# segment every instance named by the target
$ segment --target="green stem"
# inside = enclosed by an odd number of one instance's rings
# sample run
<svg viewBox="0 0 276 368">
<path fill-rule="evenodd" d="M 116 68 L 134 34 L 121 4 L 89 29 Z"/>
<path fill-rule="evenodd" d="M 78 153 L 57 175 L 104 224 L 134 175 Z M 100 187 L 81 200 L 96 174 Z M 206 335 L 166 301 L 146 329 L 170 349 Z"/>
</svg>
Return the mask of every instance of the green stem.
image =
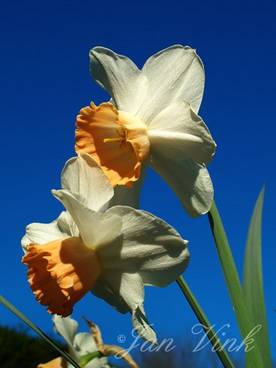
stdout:
<svg viewBox="0 0 276 368">
<path fill-rule="evenodd" d="M 225 368 L 234 368 L 234 366 L 228 355 L 221 344 L 221 343 L 208 319 L 202 309 L 189 287 L 182 276 L 177 278 L 177 283 L 182 291 L 184 295 L 191 307 L 197 318 L 205 331 L 208 338 L 213 347 L 221 362 Z"/>
<path fill-rule="evenodd" d="M 94 359 L 96 358 L 100 358 L 104 356 L 98 351 L 94 351 L 96 352 L 89 353 L 82 357 L 79 362 L 80 367 L 83 368 L 90 362 Z"/>
</svg>

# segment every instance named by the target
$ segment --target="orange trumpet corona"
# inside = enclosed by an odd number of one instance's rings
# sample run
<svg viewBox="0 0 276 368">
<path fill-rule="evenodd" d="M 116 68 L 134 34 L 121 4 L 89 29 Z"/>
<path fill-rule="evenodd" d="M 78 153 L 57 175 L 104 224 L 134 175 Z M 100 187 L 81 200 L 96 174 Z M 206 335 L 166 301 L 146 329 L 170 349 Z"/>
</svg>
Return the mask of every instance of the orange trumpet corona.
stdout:
<svg viewBox="0 0 276 368">
<path fill-rule="evenodd" d="M 95 251 L 85 246 L 80 237 L 70 237 L 70 238 L 53 241 L 43 245 L 31 244 L 28 246 L 26 254 L 21 261 L 28 266 L 28 280 L 36 298 L 41 304 L 47 306 L 50 313 L 54 313 L 65 317 L 71 314 L 75 303 L 81 299 L 85 294 L 93 288 L 100 274 L 101 270 L 99 259 Z"/>
<path fill-rule="evenodd" d="M 147 127 L 141 120 L 125 112 L 117 110 L 111 103 L 103 103 L 98 106 L 92 103 L 92 105 L 82 108 L 76 120 L 76 143 L 75 148 L 77 152 L 85 152 L 92 156 L 101 166 L 113 185 L 124 185 L 131 186 L 133 182 L 139 179 L 141 173 L 142 161 L 146 159 L 149 153 L 150 143 L 147 134 Z"/>
</svg>

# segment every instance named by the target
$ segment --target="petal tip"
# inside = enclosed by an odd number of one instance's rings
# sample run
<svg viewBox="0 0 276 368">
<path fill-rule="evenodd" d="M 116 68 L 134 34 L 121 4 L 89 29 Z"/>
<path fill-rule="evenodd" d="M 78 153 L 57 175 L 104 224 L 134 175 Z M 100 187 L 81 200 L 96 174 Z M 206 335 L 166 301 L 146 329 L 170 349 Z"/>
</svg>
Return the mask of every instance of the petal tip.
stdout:
<svg viewBox="0 0 276 368">
<path fill-rule="evenodd" d="M 61 195 L 60 190 L 53 189 L 52 188 L 51 193 L 55 198 L 60 199 L 62 198 L 62 193 Z"/>
</svg>

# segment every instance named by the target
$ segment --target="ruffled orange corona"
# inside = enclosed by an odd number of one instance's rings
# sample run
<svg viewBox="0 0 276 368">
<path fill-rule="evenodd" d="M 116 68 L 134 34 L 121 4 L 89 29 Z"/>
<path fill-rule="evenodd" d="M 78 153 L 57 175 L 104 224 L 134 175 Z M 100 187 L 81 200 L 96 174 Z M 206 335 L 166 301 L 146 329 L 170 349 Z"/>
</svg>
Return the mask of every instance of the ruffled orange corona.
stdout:
<svg viewBox="0 0 276 368">
<path fill-rule="evenodd" d="M 85 246 L 80 237 L 70 237 L 70 238 L 53 241 L 43 245 L 31 244 L 28 246 L 26 254 L 21 261 L 28 266 L 28 280 L 36 298 L 40 303 L 48 307 L 48 311 L 65 317 L 72 313 L 73 305 L 78 301 L 89 291 L 93 288 L 101 271 L 100 263 L 97 255 L 95 251 Z"/>
<path fill-rule="evenodd" d="M 55 359 L 43 364 L 43 363 L 38 365 L 37 368 L 67 368 L 67 364 L 63 358 L 59 357 Z"/>
<path fill-rule="evenodd" d="M 141 120 L 127 113 L 118 110 L 110 103 L 103 103 L 98 106 L 92 103 L 92 105 L 82 108 L 76 120 L 76 143 L 75 148 L 77 152 L 85 152 L 92 156 L 101 166 L 113 185 L 130 185 L 135 181 L 139 179 L 141 172 L 142 161 L 148 156 L 150 145 L 147 133 L 147 128 Z"/>
</svg>

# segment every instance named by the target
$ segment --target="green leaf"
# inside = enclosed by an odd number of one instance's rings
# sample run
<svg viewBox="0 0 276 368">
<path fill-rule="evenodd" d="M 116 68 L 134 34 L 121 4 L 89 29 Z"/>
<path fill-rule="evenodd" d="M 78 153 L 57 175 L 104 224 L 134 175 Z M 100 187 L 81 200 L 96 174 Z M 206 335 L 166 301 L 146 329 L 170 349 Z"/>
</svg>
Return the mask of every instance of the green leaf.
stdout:
<svg viewBox="0 0 276 368">
<path fill-rule="evenodd" d="M 244 279 L 243 285 L 244 293 L 248 310 L 251 314 L 252 328 L 258 325 L 262 326 L 261 330 L 254 336 L 260 349 L 265 368 L 272 368 L 272 360 L 270 348 L 268 328 L 266 313 L 265 301 L 263 283 L 262 258 L 262 218 L 264 195 L 264 189 L 262 189 L 257 200 L 252 216 L 249 227 L 244 262 Z"/>
<path fill-rule="evenodd" d="M 20 319 L 28 326 L 34 331 L 42 338 L 53 348 L 67 361 L 74 367 L 76 368 L 80 368 L 80 367 L 72 358 L 68 353 L 64 351 L 49 337 L 39 328 L 32 322 L 21 312 L 13 305 L 6 299 L 1 295 L 0 296 L 0 303 L 2 304 Z"/>
<path fill-rule="evenodd" d="M 245 298 L 236 266 L 223 224 L 217 208 L 214 201 L 209 213 L 209 220 L 214 239 L 221 265 L 223 270 L 226 283 L 234 309 L 242 337 L 245 339 L 250 332 L 252 324 L 246 305 Z M 255 348 L 246 353 L 246 358 L 247 366 L 251 368 L 266 368 L 263 363 L 258 344 L 255 344 Z"/>
</svg>

